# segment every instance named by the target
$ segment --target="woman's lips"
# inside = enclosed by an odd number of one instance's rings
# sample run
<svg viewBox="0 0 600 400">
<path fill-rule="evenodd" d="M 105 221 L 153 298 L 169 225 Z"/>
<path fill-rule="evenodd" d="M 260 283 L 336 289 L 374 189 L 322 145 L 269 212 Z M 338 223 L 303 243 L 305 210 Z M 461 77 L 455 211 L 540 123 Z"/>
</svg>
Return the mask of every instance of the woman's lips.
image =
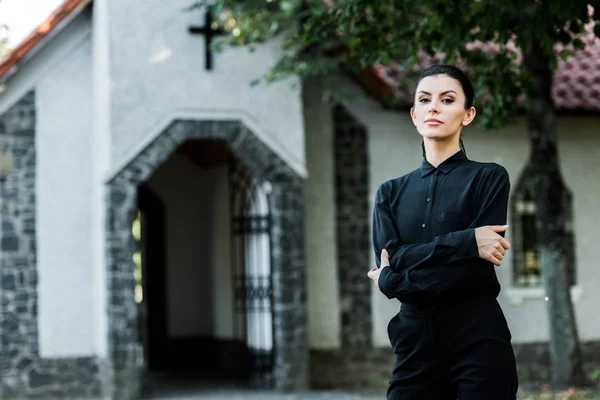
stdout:
<svg viewBox="0 0 600 400">
<path fill-rule="evenodd" d="M 426 121 L 425 119 L 425 124 L 429 126 L 438 126 L 442 124 L 443 124 L 443 122 L 439 120 L 435 119 L 427 119 Z"/>
</svg>

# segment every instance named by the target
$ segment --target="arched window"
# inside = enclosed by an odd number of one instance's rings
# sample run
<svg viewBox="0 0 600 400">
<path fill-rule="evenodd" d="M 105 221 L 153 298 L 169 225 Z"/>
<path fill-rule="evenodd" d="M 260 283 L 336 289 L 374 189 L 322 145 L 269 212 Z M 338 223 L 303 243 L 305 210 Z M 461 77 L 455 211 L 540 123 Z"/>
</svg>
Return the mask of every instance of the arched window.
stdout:
<svg viewBox="0 0 600 400">
<path fill-rule="evenodd" d="M 539 238 L 536 231 L 537 211 L 533 198 L 532 188 L 522 182 L 518 186 L 512 201 L 512 229 L 513 238 L 512 242 L 513 248 L 513 285 L 520 287 L 536 287 L 542 285 L 542 273 Z M 565 245 L 567 249 L 573 249 L 574 237 L 572 226 L 572 212 L 569 206 L 566 212 L 566 239 Z M 573 251 L 569 251 L 567 257 L 567 277 L 571 286 L 575 285 L 575 259 Z M 569 198 L 566 203 L 570 205 L 571 203 Z"/>
<path fill-rule="evenodd" d="M 517 193 L 513 202 L 514 224 L 514 242 L 515 246 L 514 251 L 515 258 L 513 275 L 515 285 L 520 286 L 537 286 L 541 285 L 541 265 L 536 230 L 536 208 L 529 190 L 526 189 Z"/>
</svg>

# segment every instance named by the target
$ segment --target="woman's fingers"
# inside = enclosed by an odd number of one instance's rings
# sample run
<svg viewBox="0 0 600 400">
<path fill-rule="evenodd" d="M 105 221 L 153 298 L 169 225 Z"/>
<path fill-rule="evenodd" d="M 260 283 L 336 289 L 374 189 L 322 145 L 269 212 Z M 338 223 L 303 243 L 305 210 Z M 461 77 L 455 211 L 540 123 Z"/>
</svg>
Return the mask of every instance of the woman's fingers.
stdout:
<svg viewBox="0 0 600 400">
<path fill-rule="evenodd" d="M 511 248 L 511 247 L 510 243 L 505 239 L 506 238 L 500 237 L 500 244 L 501 244 L 503 248 L 507 250 Z"/>
<path fill-rule="evenodd" d="M 477 243 L 479 254 L 481 258 L 491 262 L 496 266 L 500 266 L 503 259 L 508 251 L 511 247 L 510 243 L 496 232 L 502 232 L 506 230 L 507 226 L 488 226 L 480 227 L 475 229 L 475 236 Z"/>
<path fill-rule="evenodd" d="M 372 268 L 367 274 L 367 276 L 375 282 L 376 286 L 378 286 L 378 282 L 379 276 L 381 272 L 381 269 L 390 265 L 389 262 L 389 257 L 387 252 L 384 248 L 381 253 L 380 259 L 381 263 L 380 264 L 380 268 Z"/>
<path fill-rule="evenodd" d="M 502 260 L 507 251 L 500 243 L 494 243 L 494 251 L 492 251 L 492 254 L 497 258 L 500 260 Z"/>
<path fill-rule="evenodd" d="M 381 271 L 376 268 L 372 268 L 367 274 L 369 278 L 373 280 L 376 286 L 378 286 L 378 280 L 380 272 Z"/>
<path fill-rule="evenodd" d="M 502 255 L 505 255 L 507 251 L 500 243 L 495 243 L 494 247 L 496 248 L 498 253 Z"/>
<path fill-rule="evenodd" d="M 381 264 L 380 265 L 381 267 L 388 266 L 390 265 L 389 261 L 389 257 L 386 249 L 383 249 L 380 256 L 381 260 Z"/>
<path fill-rule="evenodd" d="M 486 259 L 494 264 L 494 265 L 499 266 L 501 265 L 501 261 L 492 253 L 489 253 L 485 259 Z"/>
</svg>

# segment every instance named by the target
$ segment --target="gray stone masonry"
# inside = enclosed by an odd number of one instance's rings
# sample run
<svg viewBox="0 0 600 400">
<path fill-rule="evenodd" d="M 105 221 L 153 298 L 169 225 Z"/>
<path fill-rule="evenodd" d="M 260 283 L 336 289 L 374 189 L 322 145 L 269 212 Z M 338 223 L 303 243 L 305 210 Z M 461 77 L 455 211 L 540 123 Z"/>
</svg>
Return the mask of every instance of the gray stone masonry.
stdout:
<svg viewBox="0 0 600 400">
<path fill-rule="evenodd" d="M 186 140 L 219 139 L 226 141 L 236 155 L 251 171 L 254 176 L 271 183 L 270 207 L 273 225 L 271 232 L 273 272 L 273 299 L 275 356 L 275 387 L 281 390 L 302 390 L 308 386 L 308 360 L 304 246 L 304 224 L 302 180 L 283 160 L 256 137 L 252 132 L 236 121 L 201 121 L 179 120 L 174 122 L 110 181 L 107 200 L 107 237 L 109 316 L 109 351 L 113 374 L 111 389 L 113 399 L 134 399 L 140 392 L 141 373 L 143 362 L 138 338 L 136 308 L 134 297 L 134 264 L 132 260 L 135 244 L 131 231 L 131 226 L 137 211 L 136 190 L 173 151 Z"/>
<path fill-rule="evenodd" d="M 375 264 L 371 256 L 370 231 L 371 210 L 369 208 L 369 166 L 367 140 L 367 130 L 341 106 L 335 106 L 333 110 L 334 123 L 335 177 L 338 269 L 340 292 L 342 340 L 342 347 L 347 350 L 363 350 L 372 346 L 371 282 L 366 276 L 369 266 Z"/>
<path fill-rule="evenodd" d="M 52 395 L 63 399 L 101 395 L 101 378 L 105 371 L 104 364 L 94 357 L 65 359 L 41 359 L 39 353 L 38 314 L 36 240 L 35 185 L 36 170 L 35 127 L 36 120 L 34 92 L 30 92 L 0 117 L 0 205 L 1 215 L 0 250 L 0 399 L 44 398 Z"/>
</svg>

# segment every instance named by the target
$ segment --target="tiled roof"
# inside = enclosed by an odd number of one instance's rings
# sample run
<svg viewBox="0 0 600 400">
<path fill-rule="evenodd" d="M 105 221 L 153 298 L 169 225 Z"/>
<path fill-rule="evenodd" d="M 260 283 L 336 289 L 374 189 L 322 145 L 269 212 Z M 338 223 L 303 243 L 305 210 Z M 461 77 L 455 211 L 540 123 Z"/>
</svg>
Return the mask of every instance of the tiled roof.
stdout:
<svg viewBox="0 0 600 400">
<path fill-rule="evenodd" d="M 560 110 L 571 110 L 600 111 L 600 39 L 593 35 L 593 25 L 587 27 L 587 32 L 582 38 L 586 44 L 586 49 L 574 52 L 564 61 L 560 61 L 554 74 L 553 83 L 553 98 L 556 108 Z M 432 57 L 422 54 L 418 60 L 418 65 L 413 69 L 406 71 L 394 64 L 386 65 L 377 65 L 365 74 L 369 82 L 378 81 L 377 86 L 369 88 L 387 100 L 391 94 L 400 104 L 412 104 L 412 88 L 406 85 L 405 81 L 416 81 L 419 72 L 440 60 L 436 57 Z M 494 51 L 493 45 L 477 43 L 470 47 Z M 388 88 L 384 91 L 380 90 L 382 85 Z M 556 51 L 560 51 L 563 47 L 557 46 Z"/>
<path fill-rule="evenodd" d="M 81 9 L 91 2 L 91 0 L 65 0 L 52 14 L 15 48 L 0 59 L 0 79 L 11 70 L 31 51 L 58 26 L 73 13 Z"/>
<path fill-rule="evenodd" d="M 554 75 L 553 96 L 555 104 L 558 109 L 573 110 L 589 110 L 600 111 L 600 39 L 590 34 L 583 38 L 587 45 L 585 50 L 579 51 L 568 57 L 566 61 L 561 61 Z"/>
</svg>

